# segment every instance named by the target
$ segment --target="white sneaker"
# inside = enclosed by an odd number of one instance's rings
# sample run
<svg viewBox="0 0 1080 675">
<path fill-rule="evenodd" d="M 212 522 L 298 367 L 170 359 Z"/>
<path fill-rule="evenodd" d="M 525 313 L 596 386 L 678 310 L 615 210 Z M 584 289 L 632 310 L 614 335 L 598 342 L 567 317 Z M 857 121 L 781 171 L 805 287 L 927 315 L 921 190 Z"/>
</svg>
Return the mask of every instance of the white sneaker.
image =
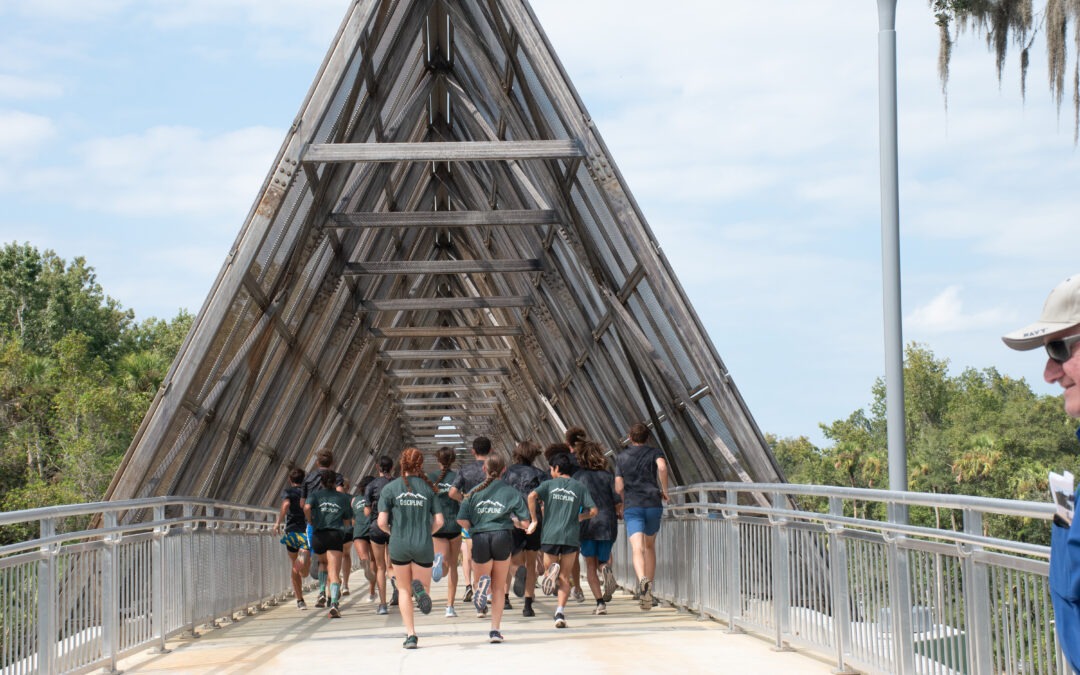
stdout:
<svg viewBox="0 0 1080 675">
<path fill-rule="evenodd" d="M 445 618 L 455 618 L 458 616 L 454 607 L 452 606 L 447 606 L 445 613 Z"/>
</svg>

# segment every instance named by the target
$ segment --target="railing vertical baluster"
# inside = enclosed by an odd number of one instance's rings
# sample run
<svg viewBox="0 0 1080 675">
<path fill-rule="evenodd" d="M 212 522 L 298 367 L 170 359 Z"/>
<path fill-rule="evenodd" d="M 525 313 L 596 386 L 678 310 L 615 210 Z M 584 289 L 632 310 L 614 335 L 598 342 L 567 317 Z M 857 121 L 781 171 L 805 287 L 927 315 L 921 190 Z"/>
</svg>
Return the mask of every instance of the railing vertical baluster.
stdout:
<svg viewBox="0 0 1080 675">
<path fill-rule="evenodd" d="M 725 584 L 727 595 L 728 633 L 739 633 L 743 632 L 736 622 L 741 616 L 740 551 L 740 539 L 737 510 L 738 500 L 738 492 L 729 488 L 726 492 L 726 504 L 732 508 L 723 514 L 723 530 L 725 538 Z"/>
<path fill-rule="evenodd" d="M 38 563 L 37 593 L 38 617 L 38 652 L 37 671 L 41 673 L 55 672 L 57 650 L 56 579 L 56 546 L 50 543 L 40 547 L 41 558 Z M 56 535 L 56 519 L 48 518 L 39 521 L 40 538 L 45 539 Z"/>
<path fill-rule="evenodd" d="M 697 558 L 696 564 L 697 570 L 697 598 L 699 614 L 698 620 L 707 620 L 705 609 L 706 568 L 710 567 L 709 546 L 709 540 L 707 536 L 708 514 L 707 501 L 707 491 L 703 489 L 698 491 L 697 497 L 699 506 L 694 511 L 696 517 L 690 526 L 697 529 L 697 536 L 693 537 L 697 550 L 696 554 Z"/>
<path fill-rule="evenodd" d="M 965 556 L 963 560 L 965 621 L 969 646 L 969 672 L 982 673 L 990 673 L 993 666 L 990 623 L 991 619 L 990 586 L 986 567 L 978 563 L 973 554 Z M 965 509 L 963 515 L 964 533 L 982 535 L 982 512 L 971 509 Z"/>
<path fill-rule="evenodd" d="M 851 600 L 846 539 L 840 526 L 828 528 L 829 565 L 831 576 L 832 596 L 831 594 L 833 631 L 836 652 L 837 666 L 836 673 L 853 673 L 845 666 L 845 659 L 850 647 L 851 635 Z M 829 497 L 829 515 L 843 517 L 843 500 L 838 497 Z"/>
<path fill-rule="evenodd" d="M 166 529 L 165 520 L 165 505 L 154 505 L 153 516 L 156 523 L 151 540 L 151 596 L 152 630 L 157 645 L 155 651 L 160 654 L 169 653 L 166 648 L 165 595 L 165 584 L 164 579 L 165 573 L 164 538 Z"/>
<path fill-rule="evenodd" d="M 180 621 L 187 626 L 182 637 L 192 639 L 197 638 L 195 618 L 196 614 L 196 604 L 198 592 L 195 580 L 195 550 L 194 541 L 196 524 L 192 519 L 194 515 L 194 506 L 187 502 L 183 506 L 183 517 L 185 521 L 183 525 L 182 558 L 183 615 Z"/>
<path fill-rule="evenodd" d="M 911 581 L 909 551 L 903 544 L 905 536 L 892 533 L 888 538 L 887 550 L 890 587 L 889 591 L 891 632 L 893 637 L 894 664 L 895 672 L 906 675 L 915 672 L 914 638 L 913 634 Z M 889 522 L 895 524 L 907 524 L 906 508 L 900 504 L 890 504 L 888 510 Z"/>
<path fill-rule="evenodd" d="M 789 573 L 790 565 L 790 533 L 786 525 L 786 519 L 778 517 L 775 521 L 770 518 L 770 528 L 772 532 L 772 587 L 775 633 L 775 650 L 787 650 L 783 638 L 790 633 L 791 586 Z M 771 494 L 774 509 L 784 502 L 784 497 L 778 493 Z"/>
<path fill-rule="evenodd" d="M 102 626 L 102 648 L 107 661 L 106 670 L 111 673 L 117 673 L 117 666 L 119 647 L 119 583 L 117 557 L 118 534 L 108 534 L 105 539 L 105 545 L 102 551 L 102 604 L 101 608 Z M 116 511 L 104 512 L 103 524 L 106 529 L 115 528 L 119 524 Z"/>
</svg>

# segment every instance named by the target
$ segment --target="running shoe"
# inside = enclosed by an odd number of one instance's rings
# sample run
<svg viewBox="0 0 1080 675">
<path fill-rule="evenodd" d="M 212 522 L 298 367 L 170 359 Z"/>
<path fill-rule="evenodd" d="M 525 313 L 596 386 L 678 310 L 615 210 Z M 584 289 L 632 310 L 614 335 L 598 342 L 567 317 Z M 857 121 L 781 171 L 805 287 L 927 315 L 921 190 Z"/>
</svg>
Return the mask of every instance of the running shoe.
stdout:
<svg viewBox="0 0 1080 675">
<path fill-rule="evenodd" d="M 489 575 L 482 575 L 479 580 L 476 591 L 473 598 L 473 603 L 479 617 L 486 613 L 488 604 L 488 591 L 490 587 L 491 579 Z"/>
<path fill-rule="evenodd" d="M 642 610 L 650 610 L 653 606 L 653 596 L 651 590 L 651 581 L 647 578 L 643 578 L 639 581 L 640 591 L 640 596 L 639 605 Z"/>
<path fill-rule="evenodd" d="M 598 603 L 593 611 L 593 615 L 607 615 L 606 605 L 603 601 Z"/>
<path fill-rule="evenodd" d="M 341 588 L 341 596 L 344 597 L 350 595 L 350 591 L 347 585 L 343 585 Z"/>
<path fill-rule="evenodd" d="M 511 604 L 509 595 L 508 594 L 504 596 L 504 610 L 512 610 L 513 608 Z"/>
<path fill-rule="evenodd" d="M 303 611 L 308 609 L 306 603 L 303 599 L 299 599 L 296 604 L 298 609 Z"/>
<path fill-rule="evenodd" d="M 330 608 L 328 615 L 329 618 L 334 619 L 340 618 L 341 614 L 339 608 L 337 604 L 333 604 Z"/>
<path fill-rule="evenodd" d="M 522 611 L 523 616 L 528 617 L 535 617 L 535 612 L 531 604 L 526 604 Z"/>
<path fill-rule="evenodd" d="M 396 580 L 392 577 L 390 580 L 392 588 L 391 598 L 388 604 L 391 606 L 398 606 L 399 602 L 399 593 L 396 584 Z"/>
<path fill-rule="evenodd" d="M 489 631 L 489 642 L 494 644 L 497 643 L 501 643 L 504 639 L 500 631 L 496 630 Z"/>
<path fill-rule="evenodd" d="M 447 606 L 445 613 L 445 618 L 455 618 L 458 616 L 454 607 L 452 606 Z"/>
<path fill-rule="evenodd" d="M 377 600 L 377 593 L 373 592 L 370 592 L 368 598 L 367 602 L 371 603 L 375 603 Z"/>
<path fill-rule="evenodd" d="M 417 602 L 419 608 L 422 613 L 426 615 L 430 613 L 432 608 L 432 602 L 430 597 L 419 580 L 413 580 L 412 585 L 412 593 Z"/>
<path fill-rule="evenodd" d="M 403 649 L 416 649 L 418 646 L 418 637 L 415 635 L 408 635 L 403 644 Z"/>
<path fill-rule="evenodd" d="M 443 557 L 442 553 L 436 553 L 434 557 L 432 572 L 432 581 L 437 583 L 442 579 L 443 575 L 442 562 L 443 564 Z"/>
<path fill-rule="evenodd" d="M 320 592 L 318 596 L 316 604 L 316 608 L 325 608 L 327 604 L 327 598 L 325 592 Z"/>
<path fill-rule="evenodd" d="M 527 569 L 524 565 L 520 565 L 514 575 L 513 587 L 512 589 L 514 594 L 518 597 L 523 597 L 525 590 Z"/>
<path fill-rule="evenodd" d="M 567 623 L 564 616 L 562 612 L 557 612 L 554 616 L 554 624 L 555 628 L 566 628 Z"/>
<path fill-rule="evenodd" d="M 560 564 L 553 561 L 544 574 L 541 581 L 541 590 L 546 595 L 555 595 L 558 587 L 558 578 L 560 570 Z"/>
<path fill-rule="evenodd" d="M 383 604 L 379 604 L 376 610 L 376 615 L 388 615 L 388 610 L 387 605 Z"/>
<path fill-rule="evenodd" d="M 470 602 L 473 597 L 473 590 L 471 584 L 466 585 L 464 594 L 463 599 L 464 602 Z"/>
<path fill-rule="evenodd" d="M 618 584 L 610 564 L 602 566 L 603 595 L 601 599 L 606 603 L 611 601 L 615 592 L 618 588 Z"/>
<path fill-rule="evenodd" d="M 581 603 L 585 601 L 585 597 L 581 588 L 579 587 L 573 587 L 571 591 L 571 595 L 574 601 Z"/>
</svg>

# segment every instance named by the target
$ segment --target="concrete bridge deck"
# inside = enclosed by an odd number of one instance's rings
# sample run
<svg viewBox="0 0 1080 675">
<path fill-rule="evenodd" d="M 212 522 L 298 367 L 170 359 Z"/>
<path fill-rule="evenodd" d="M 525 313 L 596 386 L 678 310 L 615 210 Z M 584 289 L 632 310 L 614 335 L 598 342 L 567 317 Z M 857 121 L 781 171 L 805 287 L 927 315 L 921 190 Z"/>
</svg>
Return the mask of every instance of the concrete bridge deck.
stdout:
<svg viewBox="0 0 1080 675">
<path fill-rule="evenodd" d="M 620 590 L 609 604 L 607 616 L 592 616 L 593 602 L 570 603 L 566 612 L 568 628 L 556 629 L 553 624 L 554 598 L 537 597 L 535 618 L 521 616 L 522 600 L 511 596 L 514 609 L 505 613 L 501 628 L 506 641 L 497 645 L 488 643 L 489 619 L 477 619 L 471 603 L 457 602 L 458 618 L 445 618 L 445 584 L 433 584 L 435 603 L 430 615 L 417 614 L 418 650 L 404 651 L 401 617 L 395 607 L 388 616 L 377 616 L 365 593 L 355 593 L 344 599 L 341 619 L 328 620 L 325 610 L 314 609 L 314 593 L 308 593 L 309 610 L 300 612 L 291 601 L 216 628 L 204 628 L 199 638 L 169 640 L 167 654 L 144 652 L 120 661 L 120 671 L 139 674 L 214 673 L 348 672 L 373 668 L 378 672 L 450 672 L 450 668 L 464 666 L 473 672 L 624 673 L 665 672 L 740 672 L 826 675 L 832 672 L 830 664 L 800 651 L 775 651 L 768 640 L 747 634 L 729 634 L 722 624 L 662 605 L 644 613 L 628 593 Z"/>
</svg>

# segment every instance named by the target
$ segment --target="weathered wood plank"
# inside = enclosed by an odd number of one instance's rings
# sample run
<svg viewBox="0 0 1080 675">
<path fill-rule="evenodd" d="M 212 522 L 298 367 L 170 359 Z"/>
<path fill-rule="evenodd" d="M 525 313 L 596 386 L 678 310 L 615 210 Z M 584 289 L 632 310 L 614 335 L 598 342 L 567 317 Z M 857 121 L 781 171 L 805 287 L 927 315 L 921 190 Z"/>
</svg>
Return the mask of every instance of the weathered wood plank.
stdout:
<svg viewBox="0 0 1080 675">
<path fill-rule="evenodd" d="M 363 300 L 359 304 L 364 311 L 400 311 L 423 310 L 439 311 L 465 309 L 483 309 L 529 307 L 534 304 L 532 298 L 527 296 L 506 296 L 504 297 L 472 297 L 450 298 L 408 298 L 374 299 Z"/>
<path fill-rule="evenodd" d="M 584 156 L 581 145 L 575 140 L 532 140 L 526 141 L 419 142 L 415 143 L 364 143 L 308 144 L 302 155 L 302 162 L 332 163 L 432 161 L 510 161 L 536 159 L 566 159 Z"/>
<path fill-rule="evenodd" d="M 538 259 L 503 260 L 478 259 L 474 260 L 412 260 L 390 261 L 364 261 L 346 263 L 345 274 L 350 275 L 428 274 L 491 273 L 518 273 L 543 271 L 543 263 Z"/>
<path fill-rule="evenodd" d="M 553 210 L 534 210 L 523 209 L 517 210 L 473 211 L 441 211 L 332 213 L 327 227 L 344 228 L 399 227 L 434 227 L 443 228 L 497 226 L 538 226 L 559 224 L 558 213 Z"/>
</svg>

